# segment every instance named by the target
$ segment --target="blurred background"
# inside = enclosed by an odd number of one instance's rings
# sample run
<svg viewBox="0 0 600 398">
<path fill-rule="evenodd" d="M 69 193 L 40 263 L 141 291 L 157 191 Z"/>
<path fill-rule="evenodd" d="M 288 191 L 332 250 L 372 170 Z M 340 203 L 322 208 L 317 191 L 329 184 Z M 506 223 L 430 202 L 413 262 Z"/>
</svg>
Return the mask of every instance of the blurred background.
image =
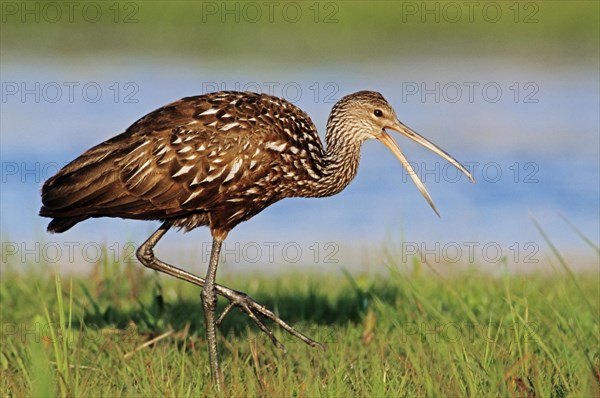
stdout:
<svg viewBox="0 0 600 398">
<path fill-rule="evenodd" d="M 245 90 L 270 93 L 293 102 L 311 116 L 324 139 L 325 123 L 332 105 L 344 95 L 363 89 L 380 91 L 395 108 L 402 121 L 449 152 L 469 168 L 478 182 L 474 186 L 438 157 L 400 136 L 395 137 L 429 190 L 442 216 L 436 217 L 393 155 L 379 142 L 366 142 L 357 179 L 341 194 L 327 199 L 286 199 L 233 230 L 223 248 L 224 273 L 311 267 L 327 271 L 341 268 L 385 271 L 383 264 L 392 257 L 396 264 L 410 264 L 411 257 L 420 253 L 429 264 L 440 269 L 455 264 L 479 264 L 493 272 L 507 266 L 517 271 L 550 268 L 556 265 L 534 219 L 576 268 L 598 267 L 598 253 L 589 243 L 599 245 L 599 184 L 599 3 L 594 1 L 547 2 L 475 1 L 471 2 L 373 1 L 312 2 L 131 1 L 1 2 L 1 205 L 2 263 L 59 263 L 65 268 L 84 270 L 104 255 L 134 260 L 134 248 L 159 226 L 158 222 L 104 219 L 83 222 L 60 236 L 45 233 L 48 220 L 38 217 L 41 184 L 83 151 L 121 132 L 146 113 L 182 97 L 220 90 Z M 206 227 L 187 234 L 170 232 L 157 247 L 158 256 L 201 273 L 208 258 L 210 235 Z"/>
</svg>

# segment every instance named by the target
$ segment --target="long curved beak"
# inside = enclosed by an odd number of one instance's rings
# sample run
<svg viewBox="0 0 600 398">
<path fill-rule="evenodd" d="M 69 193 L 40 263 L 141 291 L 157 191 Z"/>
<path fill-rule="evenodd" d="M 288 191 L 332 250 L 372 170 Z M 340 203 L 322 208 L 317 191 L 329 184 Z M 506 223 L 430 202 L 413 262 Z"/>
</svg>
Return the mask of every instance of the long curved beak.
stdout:
<svg viewBox="0 0 600 398">
<path fill-rule="evenodd" d="M 397 120 L 394 124 L 386 127 L 396 131 L 408 137 L 414 141 L 424 146 L 448 161 L 464 174 L 472 183 L 476 183 L 473 177 L 466 168 L 450 155 L 446 152 L 399 121 Z M 438 211 L 429 194 L 424 184 L 423 184 L 395 141 L 383 130 L 377 137 L 380 141 L 390 149 L 399 160 L 423 196 L 437 215 L 440 216 Z"/>
</svg>

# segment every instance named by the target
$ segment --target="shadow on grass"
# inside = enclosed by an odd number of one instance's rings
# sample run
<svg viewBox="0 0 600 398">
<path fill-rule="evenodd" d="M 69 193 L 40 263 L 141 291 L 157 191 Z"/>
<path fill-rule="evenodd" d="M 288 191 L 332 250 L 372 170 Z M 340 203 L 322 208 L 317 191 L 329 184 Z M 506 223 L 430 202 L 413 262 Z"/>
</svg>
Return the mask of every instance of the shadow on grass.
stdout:
<svg viewBox="0 0 600 398">
<path fill-rule="evenodd" d="M 309 329 L 315 327 L 340 325 L 359 322 L 368 307 L 368 303 L 376 290 L 372 285 L 367 292 L 346 281 L 342 280 L 344 286 L 334 298 L 318 291 L 309 282 L 309 288 L 301 291 L 261 291 L 251 294 L 253 299 L 270 309 L 291 326 L 295 326 L 302 331 L 303 326 L 310 325 Z M 138 304 L 121 310 L 118 305 L 101 306 L 92 302 L 92 306 L 86 306 L 83 320 L 88 327 L 101 328 L 115 327 L 125 330 L 132 321 L 140 333 L 159 334 L 171 329 L 182 330 L 189 324 L 190 332 L 203 335 L 205 330 L 199 287 L 197 301 L 189 299 L 166 303 L 160 291 L 160 286 L 158 282 L 154 288 L 151 300 L 138 300 Z M 246 335 L 248 330 L 258 330 L 247 314 L 234 308 L 225 318 L 218 330 L 225 335 L 232 334 L 238 336 Z M 384 301 L 394 300 L 399 292 L 384 292 L 378 291 L 376 295 L 380 298 L 385 297 Z M 220 296 L 217 314 L 221 313 L 229 302 Z M 280 328 L 269 320 L 264 321 L 274 331 Z"/>
</svg>

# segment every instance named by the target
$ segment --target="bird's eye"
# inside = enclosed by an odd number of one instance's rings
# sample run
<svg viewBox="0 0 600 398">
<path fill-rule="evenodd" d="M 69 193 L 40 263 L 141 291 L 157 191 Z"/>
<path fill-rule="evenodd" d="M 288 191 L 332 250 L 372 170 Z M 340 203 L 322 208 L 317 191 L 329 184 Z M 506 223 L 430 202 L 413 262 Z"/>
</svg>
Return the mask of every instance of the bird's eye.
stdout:
<svg viewBox="0 0 600 398">
<path fill-rule="evenodd" d="M 375 109 L 374 111 L 374 115 L 377 117 L 379 117 L 383 116 L 383 112 L 379 109 Z"/>
</svg>

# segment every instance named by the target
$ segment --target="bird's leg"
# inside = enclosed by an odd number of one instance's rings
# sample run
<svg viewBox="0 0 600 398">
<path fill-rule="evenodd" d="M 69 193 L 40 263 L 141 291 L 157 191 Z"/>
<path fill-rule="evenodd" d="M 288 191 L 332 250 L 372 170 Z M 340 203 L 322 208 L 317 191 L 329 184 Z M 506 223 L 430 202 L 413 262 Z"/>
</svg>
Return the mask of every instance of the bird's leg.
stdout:
<svg viewBox="0 0 600 398">
<path fill-rule="evenodd" d="M 285 350 L 284 345 L 278 341 L 271 330 L 256 316 L 257 314 L 272 321 L 277 324 L 293 336 L 299 339 L 311 347 L 316 347 L 325 348 L 322 344 L 302 334 L 282 320 L 265 306 L 256 302 L 256 301 L 246 294 L 220 285 L 215 285 L 218 294 L 228 299 L 230 303 L 225 309 L 216 323 L 220 323 L 230 310 L 235 306 L 246 313 L 255 323 L 271 340 L 278 348 Z"/>
<path fill-rule="evenodd" d="M 222 240 L 214 238 L 212 246 L 210 259 L 206 277 L 201 293 L 201 297 L 204 313 L 205 322 L 207 331 L 207 336 L 209 359 L 212 379 L 219 391 L 223 382 L 218 359 L 217 345 L 216 326 L 215 313 L 217 305 L 217 296 L 215 288 L 215 282 L 219 256 L 222 243 Z"/>
<path fill-rule="evenodd" d="M 237 291 L 215 283 L 214 289 L 218 295 L 226 298 L 230 301 L 229 305 L 218 319 L 217 324 L 221 322 L 224 317 L 233 307 L 237 307 L 248 315 L 257 325 L 273 342 L 277 346 L 282 348 L 283 346 L 275 337 L 272 333 L 257 316 L 257 314 L 272 321 L 277 324 L 293 336 L 313 347 L 323 347 L 322 345 L 297 331 L 264 306 L 258 303 L 245 293 Z M 201 287 L 205 285 L 205 280 L 200 277 L 164 262 L 156 258 L 153 252 L 153 248 L 170 228 L 170 224 L 165 222 L 139 247 L 136 253 L 138 260 L 145 266 Z"/>
</svg>

